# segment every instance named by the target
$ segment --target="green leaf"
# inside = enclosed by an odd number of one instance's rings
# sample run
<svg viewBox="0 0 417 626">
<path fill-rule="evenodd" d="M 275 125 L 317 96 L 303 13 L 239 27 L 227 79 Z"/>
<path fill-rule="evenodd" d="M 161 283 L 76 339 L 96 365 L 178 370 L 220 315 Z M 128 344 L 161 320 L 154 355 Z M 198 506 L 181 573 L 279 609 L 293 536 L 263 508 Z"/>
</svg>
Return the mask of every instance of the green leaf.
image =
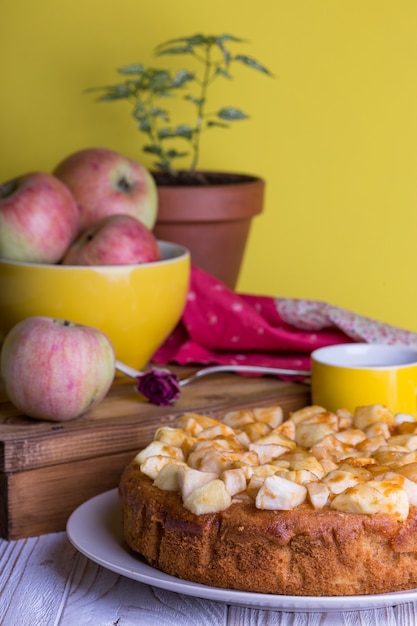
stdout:
<svg viewBox="0 0 417 626">
<path fill-rule="evenodd" d="M 240 110 L 236 108 L 229 107 L 227 108 L 222 108 L 217 112 L 217 116 L 221 119 L 232 121 L 246 119 L 249 117 L 245 113 Z"/>
<path fill-rule="evenodd" d="M 192 53 L 193 51 L 192 47 L 188 46 L 179 46 L 162 49 L 156 52 L 157 56 L 167 55 L 171 55 L 188 54 Z"/>
<path fill-rule="evenodd" d="M 126 75 L 137 74 L 143 74 L 144 72 L 144 66 L 141 64 L 132 64 L 125 66 L 118 69 L 118 73 Z"/>
<path fill-rule="evenodd" d="M 131 96 L 132 92 L 128 84 L 124 84 L 117 85 L 97 88 L 93 91 L 104 91 L 103 95 L 98 100 L 106 101 L 124 99 Z"/>
<path fill-rule="evenodd" d="M 218 122 L 214 120 L 209 120 L 211 121 L 207 121 L 206 126 L 209 127 L 214 127 L 229 128 L 229 125 L 224 123 Z"/>
<path fill-rule="evenodd" d="M 121 100 L 126 98 L 126 95 L 124 95 L 113 93 L 106 93 L 108 94 L 104 94 L 98 98 L 98 100 L 104 102 L 108 102 L 117 100 Z"/>
<path fill-rule="evenodd" d="M 173 80 L 171 76 L 170 72 L 163 70 L 150 70 L 147 74 L 148 84 L 143 85 L 152 91 L 157 92 L 163 92 L 172 88 L 172 84 Z"/>
<path fill-rule="evenodd" d="M 172 167 L 168 160 L 164 160 L 166 161 L 155 161 L 154 164 L 155 167 L 163 171 L 167 171 L 171 173 L 174 177 L 176 174 L 175 170 Z"/>
<path fill-rule="evenodd" d="M 138 128 L 143 132 L 145 133 L 149 133 L 151 129 L 151 126 L 148 119 L 146 118 L 139 120 Z"/>
<path fill-rule="evenodd" d="M 158 138 L 160 139 L 164 139 L 171 138 L 175 137 L 175 133 L 173 129 L 166 127 L 165 128 L 161 128 L 158 133 Z"/>
<path fill-rule="evenodd" d="M 199 106 L 205 102 L 205 99 L 198 99 L 191 95 L 186 95 L 185 97 L 184 95 L 184 99 L 198 106 Z"/>
<path fill-rule="evenodd" d="M 136 116 L 141 117 L 146 115 L 147 116 L 148 115 L 148 111 L 146 106 L 145 105 L 142 101 L 138 101 L 140 102 L 137 102 L 133 110 L 133 114 L 136 118 Z"/>
<path fill-rule="evenodd" d="M 168 122 L 169 120 L 169 115 L 167 110 L 159 108 L 160 107 L 151 107 L 149 111 L 149 115 L 153 117 L 156 117 L 163 120 L 164 121 Z"/>
<path fill-rule="evenodd" d="M 187 83 L 195 79 L 195 74 L 191 72 L 189 72 L 185 70 L 179 70 L 176 74 L 172 81 L 172 85 L 175 87 L 181 87 Z"/>
<path fill-rule="evenodd" d="M 223 40 L 221 38 L 217 38 L 215 41 L 223 57 L 223 61 L 227 69 L 230 63 L 231 57 L 231 56 L 230 52 L 225 48 L 223 44 Z"/>
<path fill-rule="evenodd" d="M 173 149 L 171 150 L 169 150 L 165 153 L 168 158 L 171 159 L 180 157 L 184 157 L 188 155 L 189 153 L 188 151 L 182 152 L 177 151 Z"/>
<path fill-rule="evenodd" d="M 237 55 L 233 57 L 233 61 L 238 61 L 251 68 L 262 72 L 268 75 L 273 76 L 273 75 L 267 68 L 262 65 L 257 61 L 251 57 L 244 55 Z"/>
<path fill-rule="evenodd" d="M 182 124 L 183 125 L 178 125 L 175 129 L 176 136 L 185 138 L 191 140 L 193 135 L 193 129 L 190 125 Z"/>
<path fill-rule="evenodd" d="M 189 45 L 194 46 L 198 46 L 205 45 L 209 44 L 212 40 L 214 36 L 206 35 L 205 35 L 201 33 L 198 33 L 186 38 L 184 38 L 184 41 L 187 41 Z"/>
<path fill-rule="evenodd" d="M 228 71 L 227 70 L 220 67 L 217 67 L 215 71 L 215 75 L 220 75 L 226 78 L 231 79 L 232 77 Z"/>
<path fill-rule="evenodd" d="M 154 144 L 150 145 L 147 145 L 143 146 L 143 151 L 147 153 L 154 154 L 161 156 L 162 155 L 162 151 L 160 147 Z"/>
<path fill-rule="evenodd" d="M 198 45 L 202 45 L 207 42 L 207 36 L 200 34 L 196 34 L 188 37 L 183 37 L 171 39 L 165 42 L 158 45 L 155 49 L 157 51 L 163 49 L 167 46 L 171 46 L 173 44 L 185 44 L 187 48 Z"/>
<path fill-rule="evenodd" d="M 237 37 L 226 33 L 215 37 L 217 42 L 218 41 L 222 43 L 228 41 L 230 41 L 238 43 L 243 43 L 247 41 L 245 40 Z"/>
<path fill-rule="evenodd" d="M 174 138 L 178 138 L 178 137 L 190 140 L 193 134 L 193 130 L 191 126 L 187 125 L 180 125 L 175 128 L 164 128 L 159 131 L 158 135 L 160 139 Z"/>
<path fill-rule="evenodd" d="M 148 72 L 149 76 L 154 80 L 165 80 L 170 81 L 171 79 L 171 75 L 169 71 L 168 70 L 158 69 L 149 69 Z"/>
</svg>

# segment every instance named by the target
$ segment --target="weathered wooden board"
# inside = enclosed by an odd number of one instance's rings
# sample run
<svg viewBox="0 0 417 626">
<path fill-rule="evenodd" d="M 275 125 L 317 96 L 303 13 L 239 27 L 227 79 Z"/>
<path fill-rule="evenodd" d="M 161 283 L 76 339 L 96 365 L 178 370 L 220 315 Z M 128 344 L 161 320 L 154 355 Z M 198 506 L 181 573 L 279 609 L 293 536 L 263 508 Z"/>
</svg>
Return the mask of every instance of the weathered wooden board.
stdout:
<svg viewBox="0 0 417 626">
<path fill-rule="evenodd" d="M 152 440 L 155 429 L 162 424 L 172 424 L 177 416 L 187 411 L 194 411 L 210 415 L 220 416 L 232 408 L 280 404 L 286 414 L 310 402 L 310 388 L 304 384 L 283 382 L 271 377 L 251 378 L 226 373 L 205 378 L 184 388 L 178 401 L 172 407 L 158 407 L 141 400 L 130 379 L 117 377 L 109 393 L 102 403 L 83 417 L 69 422 L 56 423 L 34 420 L 22 415 L 13 407 L 0 386 L 0 536 L 10 540 L 63 530 L 69 515 L 79 504 L 99 493 L 117 486 L 122 470 L 132 457 Z M 173 368 L 180 372 L 188 371 L 181 368 Z"/>
</svg>

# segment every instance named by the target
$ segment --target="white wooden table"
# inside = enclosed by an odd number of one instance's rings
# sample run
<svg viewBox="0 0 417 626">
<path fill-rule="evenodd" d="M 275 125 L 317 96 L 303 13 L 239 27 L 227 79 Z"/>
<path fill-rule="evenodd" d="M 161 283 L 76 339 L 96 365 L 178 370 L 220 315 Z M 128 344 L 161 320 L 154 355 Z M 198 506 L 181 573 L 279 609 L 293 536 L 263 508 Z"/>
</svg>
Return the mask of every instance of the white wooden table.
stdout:
<svg viewBox="0 0 417 626">
<path fill-rule="evenodd" d="M 70 543 L 65 532 L 8 542 L 0 539 L 0 625 L 5 626 L 137 626 L 379 626 L 417 626 L 417 603 L 409 603 L 390 608 L 340 613 L 291 613 L 243 608 L 191 597 L 152 587 L 114 573 L 94 563 L 77 551 Z"/>
</svg>

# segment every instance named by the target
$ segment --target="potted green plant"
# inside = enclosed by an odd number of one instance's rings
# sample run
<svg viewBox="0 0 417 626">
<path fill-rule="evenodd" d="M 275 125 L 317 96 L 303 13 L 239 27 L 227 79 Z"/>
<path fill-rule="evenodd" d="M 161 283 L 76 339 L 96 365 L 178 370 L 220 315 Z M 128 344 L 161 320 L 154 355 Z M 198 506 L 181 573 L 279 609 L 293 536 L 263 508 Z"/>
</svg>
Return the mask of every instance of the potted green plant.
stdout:
<svg viewBox="0 0 417 626">
<path fill-rule="evenodd" d="M 252 57 L 240 54 L 232 54 L 231 45 L 243 43 L 242 39 L 229 34 L 213 35 L 196 34 L 191 36 L 172 39 L 157 46 L 154 51 L 157 56 L 176 55 L 189 55 L 200 71 L 180 69 L 176 71 L 145 66 L 139 63 L 127 65 L 116 71 L 124 78 L 117 84 L 89 89 L 100 92 L 99 101 L 128 101 L 138 130 L 146 137 L 142 150 L 155 158 L 152 173 L 157 183 L 159 204 L 155 233 L 158 238 L 180 243 L 190 249 L 193 262 L 223 281 L 233 289 L 236 284 L 250 226 L 251 218 L 262 211 L 265 181 L 257 176 L 229 172 L 203 171 L 198 169 L 202 137 L 209 130 L 215 128 L 228 128 L 231 122 L 249 118 L 242 110 L 232 107 L 223 107 L 214 112 L 208 110 L 208 92 L 214 82 L 222 78 L 231 79 L 232 66 L 239 64 L 272 77 L 271 72 Z M 182 97 L 190 105 L 191 123 L 172 123 L 172 113 L 166 106 L 177 97 Z M 176 162 L 189 158 L 189 168 L 177 167 Z"/>
</svg>

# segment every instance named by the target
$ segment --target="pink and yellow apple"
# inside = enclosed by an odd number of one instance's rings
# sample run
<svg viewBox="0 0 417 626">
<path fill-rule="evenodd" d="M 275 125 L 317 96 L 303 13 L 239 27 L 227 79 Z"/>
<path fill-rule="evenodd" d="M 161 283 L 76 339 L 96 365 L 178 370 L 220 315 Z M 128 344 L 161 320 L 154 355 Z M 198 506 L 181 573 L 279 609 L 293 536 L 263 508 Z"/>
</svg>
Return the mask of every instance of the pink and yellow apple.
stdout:
<svg viewBox="0 0 417 626">
<path fill-rule="evenodd" d="M 0 185 L 0 257 L 11 260 L 41 263 L 55 263 L 60 260 L 79 232 L 80 217 L 77 205 L 71 193 L 62 181 L 48 173 L 38 172 L 33 172 L 15 178 Z"/>
<path fill-rule="evenodd" d="M 161 260 L 161 255 L 157 240 L 151 231 L 142 223 L 135 218 L 127 215 L 114 215 L 103 219 L 82 233 L 68 250 L 61 262 L 65 265 L 121 265 L 147 263 Z"/>
<path fill-rule="evenodd" d="M 33 316 L 25 319 L 14 326 L 5 337 L 1 353 L 1 373 L 9 399 L 20 411 L 33 418 L 54 421 L 65 421 L 81 416 L 103 399 L 107 393 L 113 381 L 115 372 L 115 356 L 112 344 L 106 335 L 96 328 L 42 316 Z"/>
<path fill-rule="evenodd" d="M 126 214 L 135 217 L 150 229 L 154 226 L 157 214 L 157 191 L 155 182 L 152 176 L 146 168 L 137 162 L 124 156 L 113 150 L 102 148 L 88 148 L 73 153 L 58 164 L 53 173 L 68 186 L 76 200 L 80 211 L 80 226 L 83 231 L 94 223 L 109 215 L 120 214 Z"/>
</svg>

